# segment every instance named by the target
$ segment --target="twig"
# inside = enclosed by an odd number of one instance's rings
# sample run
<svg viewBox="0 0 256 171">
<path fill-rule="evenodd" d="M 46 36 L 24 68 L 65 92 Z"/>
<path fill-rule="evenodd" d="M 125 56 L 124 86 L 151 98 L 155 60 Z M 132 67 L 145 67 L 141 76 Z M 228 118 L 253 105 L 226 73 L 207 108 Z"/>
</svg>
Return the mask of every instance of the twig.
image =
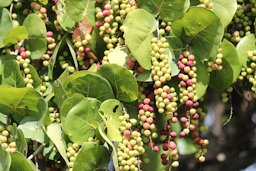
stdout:
<svg viewBox="0 0 256 171">
<path fill-rule="evenodd" d="M 11 17 L 14 5 L 13 2 L 10 6 L 9 13 L 10 17 Z"/>
<path fill-rule="evenodd" d="M 41 145 L 36 149 L 37 150 L 26 159 L 31 160 L 38 155 L 46 144 L 41 144 Z"/>
<path fill-rule="evenodd" d="M 23 40 L 19 42 L 18 45 L 20 47 L 23 45 L 24 41 L 25 40 Z M 19 51 L 19 49 L 16 49 L 15 51 L 15 55 L 18 55 Z"/>
<path fill-rule="evenodd" d="M 93 52 L 89 52 L 88 55 L 88 56 L 96 62 L 98 62 L 98 59 Z"/>
<path fill-rule="evenodd" d="M 224 126 L 229 123 L 233 116 L 233 107 L 231 94 L 229 94 L 230 104 L 230 114 L 228 120 L 222 125 Z"/>
</svg>

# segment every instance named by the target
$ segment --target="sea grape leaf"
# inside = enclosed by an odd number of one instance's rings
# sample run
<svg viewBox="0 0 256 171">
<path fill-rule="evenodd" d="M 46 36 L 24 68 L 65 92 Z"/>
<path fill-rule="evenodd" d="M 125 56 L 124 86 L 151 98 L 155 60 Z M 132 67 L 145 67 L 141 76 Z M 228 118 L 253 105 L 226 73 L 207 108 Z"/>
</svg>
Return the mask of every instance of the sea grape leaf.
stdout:
<svg viewBox="0 0 256 171">
<path fill-rule="evenodd" d="M 108 150 L 105 146 L 90 142 L 86 142 L 82 147 L 80 150 L 74 163 L 73 171 L 89 170 L 92 171 L 105 171 L 109 162 L 110 158 L 110 154 Z"/>
<path fill-rule="evenodd" d="M 131 74 L 129 70 L 116 64 L 103 64 L 98 71 L 99 74 L 103 77 L 108 80 L 108 81 L 111 85 L 114 91 L 116 98 L 122 101 L 127 102 L 131 102 L 136 100 L 138 95 L 138 86 L 136 80 L 136 78 Z"/>
<path fill-rule="evenodd" d="M 84 95 L 86 97 L 92 97 L 96 98 L 101 101 L 102 101 L 113 98 L 115 97 L 113 91 L 109 82 L 104 78 L 98 75 L 89 73 L 80 77 L 75 78 L 68 82 L 67 83 L 64 87 L 69 97 L 76 93 Z"/>
<path fill-rule="evenodd" d="M 37 102 L 40 97 L 40 94 L 35 90 L 31 88 L 13 88 L 4 86 L 0 86 L 0 108 L 2 113 L 7 114 L 12 114 L 13 117 L 15 121 L 19 123 L 25 116 L 30 116 L 34 118 L 40 118 L 37 107 Z M 10 94 L 15 94 L 15 96 L 10 96 Z"/>
<path fill-rule="evenodd" d="M 223 57 L 222 60 L 223 61 L 222 63 L 223 69 L 219 71 L 213 71 L 211 74 L 211 80 L 210 85 L 214 87 L 216 90 L 221 91 L 225 90 L 226 89 L 232 85 L 237 79 L 240 74 L 242 65 L 239 61 L 239 57 L 236 49 L 234 45 L 230 42 L 226 40 L 224 40 L 221 45 Z"/>
<path fill-rule="evenodd" d="M 182 17 L 185 13 L 188 8 L 189 8 L 190 2 L 189 0 L 182 0 L 184 1 L 178 0 L 151 0 L 147 1 L 143 0 L 139 0 L 137 1 L 139 8 L 141 8 L 147 10 L 148 12 L 157 16 L 159 15 L 161 19 L 162 19 L 165 21 L 174 21 Z"/>
<path fill-rule="evenodd" d="M 81 21 L 82 19 L 86 19 L 91 25 L 95 25 L 95 2 L 96 4 L 95 0 L 66 0 L 66 8 L 67 12 L 71 19 L 77 22 Z"/>
<path fill-rule="evenodd" d="M 9 13 L 8 9 L 4 8 L 0 8 L 0 48 L 2 48 L 6 45 L 4 43 L 4 39 L 7 33 L 11 30 L 13 26 L 12 25 L 12 20 L 9 14 Z"/>
<path fill-rule="evenodd" d="M 23 26 L 18 26 L 16 27 L 11 29 L 6 35 L 3 40 L 5 46 L 13 44 L 17 44 L 19 41 L 23 40 L 28 39 L 28 33 L 25 27 Z"/>
<path fill-rule="evenodd" d="M 73 142 L 75 142 L 81 145 L 85 142 L 88 141 L 89 138 L 94 136 L 96 132 L 99 122 L 102 122 L 102 119 L 98 112 L 99 108 L 100 108 L 101 102 L 94 98 L 90 98 L 88 97 L 86 98 L 85 98 L 74 106 L 71 109 L 68 113 L 64 124 L 62 123 L 65 132 Z"/>
<path fill-rule="evenodd" d="M 119 117 L 123 115 L 123 111 L 121 103 L 118 100 L 114 99 L 108 99 L 102 103 L 99 110 L 103 115 L 104 119 L 107 129 L 107 135 L 110 140 L 113 141 L 121 142 L 122 141 L 122 137 L 121 133 L 119 129 L 121 125 L 121 123 L 119 119 Z"/>
<path fill-rule="evenodd" d="M 131 11 L 133 12 L 129 12 L 125 19 L 123 24 L 124 26 L 124 34 L 127 46 L 128 46 L 132 54 L 137 60 L 138 62 L 144 69 L 149 70 L 151 69 L 151 39 L 153 38 L 153 34 L 156 30 L 157 26 L 157 21 L 156 21 L 154 16 L 146 11 L 142 9 L 139 9 L 135 10 Z"/>
<path fill-rule="evenodd" d="M 217 50 L 221 41 L 223 37 L 224 32 L 224 28 L 219 18 L 216 14 L 209 10 L 205 8 L 201 7 L 191 7 L 187 13 L 186 13 L 182 19 L 178 20 L 173 23 L 173 31 L 176 36 L 180 38 L 185 44 L 189 44 L 194 53 L 195 57 L 200 59 L 202 61 L 206 61 L 210 58 L 211 59 L 215 59 L 217 54 Z"/>
<path fill-rule="evenodd" d="M 29 35 L 29 39 L 26 41 L 25 42 L 27 49 L 31 51 L 31 58 L 34 59 L 40 59 L 47 49 L 46 34 L 46 27 L 44 21 L 36 14 L 29 14 L 26 18 L 23 24 L 23 26 L 25 26 L 27 30 Z"/>
<path fill-rule="evenodd" d="M 241 40 L 237 45 L 237 51 L 239 56 L 239 60 L 242 65 L 245 66 L 246 66 L 248 58 L 247 52 L 250 51 L 252 51 L 256 49 L 256 39 L 254 34 L 251 34 L 247 35 L 241 39 Z"/>
</svg>

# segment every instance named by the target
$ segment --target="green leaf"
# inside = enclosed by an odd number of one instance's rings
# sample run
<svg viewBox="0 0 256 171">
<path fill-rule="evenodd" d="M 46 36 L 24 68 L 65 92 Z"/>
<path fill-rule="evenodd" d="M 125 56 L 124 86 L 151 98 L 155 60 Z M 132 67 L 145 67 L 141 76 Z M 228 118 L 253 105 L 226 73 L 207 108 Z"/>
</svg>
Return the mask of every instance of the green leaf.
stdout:
<svg viewBox="0 0 256 171">
<path fill-rule="evenodd" d="M 65 90 L 64 88 L 64 84 L 67 79 L 69 75 L 69 73 L 67 69 L 66 69 L 61 75 L 53 84 L 53 89 L 55 97 L 55 100 L 59 108 L 61 107 L 63 102 L 64 102 L 66 98 L 67 100 L 67 95 Z"/>
<path fill-rule="evenodd" d="M 101 101 L 108 100 L 106 99 L 111 99 L 115 98 L 113 91 L 110 84 L 109 83 L 106 79 L 98 75 L 94 74 L 87 74 L 80 77 L 74 79 L 66 83 L 68 84 L 64 87 L 69 97 L 76 93 L 84 95 L 86 97 L 92 97 L 96 98 Z"/>
<path fill-rule="evenodd" d="M 57 56 L 60 48 L 64 43 L 66 39 L 67 34 L 65 34 L 59 42 L 55 48 L 53 53 L 50 59 L 50 61 L 51 61 L 49 66 L 48 69 L 48 75 L 50 79 L 53 79 L 53 72 L 56 61 Z"/>
<path fill-rule="evenodd" d="M 18 152 L 13 152 L 15 153 L 11 153 L 11 162 L 12 160 L 10 170 L 13 171 L 34 171 L 34 167 L 32 167 L 28 160 L 20 153 Z"/>
<path fill-rule="evenodd" d="M 129 50 L 127 47 L 123 46 L 118 46 L 112 51 L 110 51 L 108 55 L 109 63 L 113 64 L 117 64 L 121 66 L 127 67 L 127 61 L 130 57 Z"/>
<path fill-rule="evenodd" d="M 64 160 L 65 160 L 66 164 L 70 163 L 69 162 L 66 155 L 66 144 L 63 138 L 63 133 L 61 129 L 61 127 L 59 123 L 53 123 L 51 124 L 47 127 L 46 132 L 49 137 L 51 140 L 55 145 L 58 150 L 58 151 L 61 155 Z"/>
<path fill-rule="evenodd" d="M 174 21 L 182 17 L 188 8 L 189 8 L 190 2 L 189 0 L 182 0 L 184 1 L 178 0 L 149 0 L 147 1 L 143 0 L 139 0 L 137 1 L 139 8 L 141 8 L 147 10 L 148 12 L 157 16 L 159 15 L 161 19 L 162 19 L 165 21 Z"/>
<path fill-rule="evenodd" d="M 3 65 L 2 81 L 2 85 L 10 86 L 15 87 L 16 87 L 20 88 L 25 86 L 25 84 L 24 79 L 20 71 L 20 67 L 19 66 L 15 60 L 7 60 Z"/>
<path fill-rule="evenodd" d="M 123 24 L 124 26 L 124 32 L 126 43 L 129 48 L 130 49 L 132 54 L 137 60 L 141 66 L 147 70 L 151 70 L 151 40 L 155 31 L 157 27 L 157 23 L 154 16 L 146 11 L 142 9 L 138 9 L 136 10 L 131 11 L 133 12 L 129 12 L 125 19 Z"/>
<path fill-rule="evenodd" d="M 0 6 L 2 7 L 6 7 L 10 5 L 12 5 L 10 4 L 14 1 L 12 0 L 0 0 Z"/>
<path fill-rule="evenodd" d="M 173 31 L 176 36 L 180 38 L 184 43 L 189 44 L 193 51 L 196 58 L 199 58 L 201 61 L 209 59 L 216 59 L 217 50 L 221 41 L 223 37 L 224 32 L 224 28 L 219 18 L 211 11 L 205 8 L 201 7 L 191 7 L 182 19 L 177 21 L 173 23 Z"/>
<path fill-rule="evenodd" d="M 62 123 L 65 132 L 73 142 L 75 142 L 81 145 L 85 142 L 91 137 L 93 137 L 98 126 L 98 123 L 102 120 L 98 112 L 101 102 L 94 98 L 84 98 L 84 99 L 75 105 L 71 109 L 68 113 L 64 124 Z"/>
<path fill-rule="evenodd" d="M 48 0 L 38 0 L 41 4 L 46 5 L 48 4 Z"/>
<path fill-rule="evenodd" d="M 196 94 L 199 100 L 199 98 L 201 98 L 205 94 L 208 87 L 209 79 L 210 81 L 210 76 L 207 69 L 207 66 L 202 63 L 199 61 L 198 60 L 196 65 L 197 69 L 197 77 L 196 90 Z"/>
<path fill-rule="evenodd" d="M 73 171 L 83 171 L 81 170 L 88 171 L 105 171 L 107 170 L 107 166 L 109 162 L 110 158 L 109 159 L 110 154 L 108 150 L 105 146 L 96 144 L 97 143 L 95 143 L 88 142 L 83 145 L 78 154 L 74 164 Z"/>
<path fill-rule="evenodd" d="M 107 79 L 111 85 L 114 91 L 116 98 L 122 101 L 127 102 L 131 102 L 136 100 L 138 95 L 138 87 L 136 79 L 130 72 L 129 70 L 116 64 L 104 64 L 106 65 L 102 65 L 98 71 L 99 74 L 103 77 Z"/>
<path fill-rule="evenodd" d="M 98 129 L 100 134 L 103 139 L 111 146 L 112 150 L 112 154 L 111 154 L 113 162 L 113 163 L 115 170 L 115 171 L 119 171 L 118 158 L 116 148 L 112 142 L 107 136 L 103 130 L 102 129 L 100 125 L 99 124 Z"/>
<path fill-rule="evenodd" d="M 43 125 L 45 121 L 46 116 L 48 111 L 48 105 L 46 101 L 42 98 L 41 97 L 38 101 L 38 105 L 37 106 L 40 113 L 41 117 L 40 119 L 36 120 L 33 118 L 29 117 L 25 117 L 21 122 L 18 127 L 20 129 L 21 129 L 25 137 L 36 141 L 41 143 L 45 143 L 48 139 L 48 138 L 45 134 L 44 130 L 43 129 Z"/>
<path fill-rule="evenodd" d="M 211 1 L 214 5 L 213 11 L 220 19 L 224 27 L 227 27 L 230 23 L 232 20 L 235 13 L 237 9 L 237 1 L 235 0 L 224 1 L 222 0 L 211 0 Z"/>
<path fill-rule="evenodd" d="M 67 37 L 66 42 L 68 46 L 73 60 L 76 70 L 78 71 L 78 64 L 77 60 L 76 53 L 72 44 L 69 38 L 68 39 Z"/>
<path fill-rule="evenodd" d="M 28 147 L 27 142 L 22 131 L 15 126 L 14 127 L 14 131 L 13 135 L 15 135 L 16 144 L 17 148 L 17 152 L 18 151 L 24 155 L 25 156 L 27 155 Z"/>
<path fill-rule="evenodd" d="M 123 115 L 123 111 L 121 103 L 118 100 L 114 99 L 108 99 L 101 104 L 99 111 L 103 113 L 104 120 L 107 127 L 107 135 L 110 140 L 113 141 L 121 142 L 122 141 L 122 137 L 121 133 L 119 129 L 121 125 L 121 123 L 119 119 L 119 117 Z"/>
<path fill-rule="evenodd" d="M 156 154 L 149 145 L 145 149 L 145 153 L 144 153 L 142 158 L 143 164 L 143 169 L 141 170 L 150 171 L 158 171 L 167 170 L 168 166 L 164 166 L 162 163 L 161 154 L 165 152 L 163 150 L 161 147 L 160 149 Z M 162 145 L 160 144 L 159 144 L 160 146 Z M 147 162 L 144 161 L 149 161 Z"/>
<path fill-rule="evenodd" d="M 247 65 L 248 56 L 247 53 L 249 51 L 255 50 L 256 48 L 256 39 L 254 34 L 250 34 L 242 38 L 240 42 L 238 43 L 237 48 L 238 53 L 239 57 L 239 60 L 242 65 L 245 66 Z"/>
<path fill-rule="evenodd" d="M 40 115 L 38 114 L 37 103 L 38 99 L 40 98 L 40 94 L 36 91 L 34 89 L 28 88 L 12 88 L 10 87 L 0 86 L 0 108 L 2 113 L 7 114 L 12 114 L 15 121 L 19 123 L 25 116 L 30 116 L 36 118 L 40 118 Z M 10 96 L 10 94 L 15 94 L 15 96 Z"/>
<path fill-rule="evenodd" d="M 95 25 L 95 0 L 66 0 L 66 8 L 67 12 L 71 18 L 73 20 L 77 22 L 81 21 L 82 19 L 86 19 L 91 25 Z"/>
<path fill-rule="evenodd" d="M 210 85 L 217 89 L 218 91 L 222 91 L 230 87 L 237 79 L 240 74 L 242 65 L 239 61 L 239 59 L 238 54 L 236 49 L 232 43 L 226 40 L 224 40 L 221 45 L 223 57 L 222 60 L 223 61 L 222 63 L 223 69 L 219 71 L 213 71 L 211 74 L 211 80 Z"/>
<path fill-rule="evenodd" d="M 73 21 L 67 12 L 65 5 L 64 8 L 61 2 L 58 2 L 57 5 L 58 12 L 57 15 L 57 20 L 63 29 L 68 32 L 71 32 L 73 28 L 75 25 L 75 21 Z"/>
<path fill-rule="evenodd" d="M 12 22 L 11 18 L 9 14 L 9 11 L 5 8 L 0 8 L 0 48 L 2 48 L 6 45 L 4 43 L 4 39 L 6 35 L 12 28 Z M 3 1 L 7 2 L 5 0 Z"/>
<path fill-rule="evenodd" d="M 85 98 L 83 95 L 79 94 L 75 94 L 71 97 L 66 99 L 63 103 L 63 104 L 60 109 L 60 117 L 62 125 L 65 125 L 66 118 L 68 114 L 68 113 L 71 109 Z M 65 127 L 62 128 L 65 129 Z"/>
<path fill-rule="evenodd" d="M 25 27 L 23 26 L 18 26 L 14 28 L 13 28 L 8 32 L 4 38 L 4 40 L 3 41 L 5 46 L 13 44 L 17 44 L 19 41 L 23 40 L 28 39 L 28 33 Z"/>
<path fill-rule="evenodd" d="M 0 146 L 0 171 L 8 171 L 10 167 L 11 163 L 11 158 L 10 154 L 3 149 L 1 145 Z"/>
<path fill-rule="evenodd" d="M 184 49 L 184 46 L 181 40 L 172 33 L 174 32 L 172 32 L 167 36 L 165 37 L 167 40 L 169 44 L 171 50 L 175 55 L 175 56 L 177 60 L 180 54 L 181 54 L 183 49 Z"/>
<path fill-rule="evenodd" d="M 33 85 L 35 89 L 39 91 L 41 87 L 42 83 L 42 82 L 36 70 L 33 66 L 29 64 L 28 68 L 30 69 L 30 73 L 32 77 L 33 81 Z"/>
<path fill-rule="evenodd" d="M 25 42 L 28 49 L 29 50 L 31 51 L 31 58 L 34 59 L 40 59 L 47 49 L 46 34 L 46 28 L 45 24 L 41 18 L 36 14 L 29 14 L 26 18 L 23 24 L 26 28 L 28 32 L 29 36 L 29 40 L 28 40 Z"/>
<path fill-rule="evenodd" d="M 136 78 L 137 81 L 142 82 L 152 82 L 153 81 L 151 73 L 151 71 L 144 70 L 146 71 L 143 72 L 138 74 L 138 76 Z"/>
<path fill-rule="evenodd" d="M 180 154 L 182 155 L 186 155 L 195 153 L 197 150 L 197 148 L 192 140 L 187 138 L 176 138 L 177 147 Z"/>
</svg>

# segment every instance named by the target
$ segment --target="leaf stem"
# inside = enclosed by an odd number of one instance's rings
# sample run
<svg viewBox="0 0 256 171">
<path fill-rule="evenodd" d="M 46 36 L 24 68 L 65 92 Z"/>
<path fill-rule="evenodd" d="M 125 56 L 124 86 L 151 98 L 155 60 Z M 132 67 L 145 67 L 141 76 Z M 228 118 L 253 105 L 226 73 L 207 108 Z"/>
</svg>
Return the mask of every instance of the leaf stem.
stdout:
<svg viewBox="0 0 256 171">
<path fill-rule="evenodd" d="M 46 144 L 41 144 L 34 152 L 34 153 L 30 155 L 30 156 L 26 159 L 31 160 L 35 157 L 37 156 L 35 155 L 38 155 Z"/>
</svg>

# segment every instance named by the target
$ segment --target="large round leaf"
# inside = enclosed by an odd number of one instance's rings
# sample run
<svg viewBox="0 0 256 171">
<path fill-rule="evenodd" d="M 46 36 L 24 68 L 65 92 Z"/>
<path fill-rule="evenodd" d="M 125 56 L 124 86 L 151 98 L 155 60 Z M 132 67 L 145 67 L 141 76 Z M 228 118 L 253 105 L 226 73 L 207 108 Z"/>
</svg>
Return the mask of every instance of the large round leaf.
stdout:
<svg viewBox="0 0 256 171">
<path fill-rule="evenodd" d="M 101 104 L 99 111 L 102 112 L 106 126 L 107 126 L 107 132 L 108 138 L 112 141 L 122 142 L 122 136 L 120 130 L 121 123 L 119 119 L 119 117 L 123 115 L 123 109 L 121 104 L 118 100 L 114 99 L 110 99 L 105 101 Z"/>
<path fill-rule="evenodd" d="M 142 9 L 138 9 L 131 12 L 127 15 L 125 20 L 123 24 L 124 26 L 125 40 L 127 45 L 131 51 L 132 55 L 136 58 L 140 65 L 147 70 L 151 70 L 151 53 L 150 55 L 151 47 L 151 40 L 155 31 L 157 27 L 157 23 L 154 16 L 146 11 Z"/>
<path fill-rule="evenodd" d="M 39 97 L 40 99 L 40 94 L 36 91 L 34 89 L 28 88 L 14 88 L 2 86 L 0 86 L 0 112 L 4 114 L 12 114 L 15 121 L 19 123 L 25 116 L 30 116 L 34 118 L 40 118 L 40 116 L 38 113 L 37 104 Z"/>
<path fill-rule="evenodd" d="M 31 51 L 31 58 L 34 59 L 40 59 L 47 49 L 46 34 L 46 28 L 45 24 L 41 18 L 36 14 L 31 14 L 27 16 L 23 24 L 26 28 L 28 32 L 29 36 L 29 40 L 26 41 L 27 48 Z"/>
<path fill-rule="evenodd" d="M 114 91 L 116 98 L 122 101 L 127 102 L 131 102 L 136 100 L 138 95 L 138 87 L 136 79 L 130 72 L 129 70 L 116 64 L 106 64 L 101 66 L 98 72 L 102 77 L 106 78 L 111 85 Z"/>
<path fill-rule="evenodd" d="M 246 66 L 248 58 L 248 56 L 247 52 L 250 51 L 255 50 L 256 48 L 256 39 L 254 34 L 250 34 L 242 38 L 240 42 L 238 43 L 237 48 L 240 63 L 244 66 Z"/>
<path fill-rule="evenodd" d="M 3 149 L 1 145 L 0 146 L 0 170 L 2 171 L 9 170 L 11 163 L 11 158 L 10 154 Z"/>
<path fill-rule="evenodd" d="M 14 60 L 9 60 L 5 62 L 4 61 L 3 68 L 2 78 L 2 82 L 1 84 L 3 85 L 15 87 L 21 88 L 25 86 L 24 78 L 23 77 L 21 73 L 20 68 L 16 61 Z"/>
<path fill-rule="evenodd" d="M 224 27 L 228 26 L 231 21 L 232 20 L 235 13 L 237 9 L 237 0 L 227 0 L 229 1 L 221 0 L 211 0 L 211 1 L 214 5 L 214 6 L 213 10 L 215 14 L 219 17 Z"/>
<path fill-rule="evenodd" d="M 9 14 L 9 11 L 5 8 L 0 8 L 0 48 L 4 47 L 5 46 L 3 40 L 4 42 L 4 39 L 6 35 L 12 28 L 12 22 L 11 18 Z"/>
<path fill-rule="evenodd" d="M 11 162 L 12 160 L 10 170 L 13 171 L 34 171 L 34 166 L 33 168 L 30 162 L 29 164 L 29 160 L 26 159 L 25 156 L 24 157 L 21 153 L 17 152 L 13 152 L 15 153 L 11 153 Z"/>
<path fill-rule="evenodd" d="M 67 91 L 68 96 L 71 96 L 76 93 L 84 95 L 86 97 L 92 97 L 96 98 L 101 101 L 103 101 L 107 99 L 110 99 L 115 97 L 112 89 L 111 86 L 108 81 L 104 78 L 98 75 L 94 74 L 87 74 L 80 77 L 78 77 L 69 81 L 65 87 L 65 88 Z"/>
<path fill-rule="evenodd" d="M 68 113 L 64 124 L 61 125 L 63 126 L 65 132 L 73 142 L 75 142 L 79 144 L 83 144 L 84 142 L 88 141 L 88 138 L 93 137 L 95 134 L 96 130 L 98 126 L 98 123 L 102 121 L 102 119 L 98 112 L 101 102 L 94 98 L 84 98 L 84 99 L 75 105 Z"/>
<path fill-rule="evenodd" d="M 240 74 L 242 65 L 239 61 L 239 59 L 238 54 L 236 49 L 232 43 L 226 40 L 224 40 L 221 45 L 223 56 L 223 64 L 222 62 L 223 69 L 220 71 L 213 71 L 211 75 L 211 80 L 210 85 L 217 89 L 217 90 L 222 91 L 231 86 L 237 79 Z"/>
<path fill-rule="evenodd" d="M 73 171 L 105 171 L 109 162 L 110 158 L 110 154 L 106 147 L 102 145 L 99 145 L 95 143 L 91 143 L 87 142 L 82 147 L 79 153 L 78 154 L 74 164 Z"/>
<path fill-rule="evenodd" d="M 66 99 L 61 107 L 60 112 L 60 117 L 62 125 L 65 125 L 65 121 L 69 111 L 77 104 L 82 101 L 85 97 L 83 95 L 79 94 L 76 94 L 71 97 Z"/>
<path fill-rule="evenodd" d="M 138 0 L 137 2 L 139 7 L 146 10 L 152 14 L 153 14 L 156 16 L 160 15 L 161 19 L 169 21 L 174 21 L 182 17 L 186 11 L 189 7 L 190 1 L 188 0 L 182 0 L 184 1 L 178 0 L 147 0 L 149 1 L 142 0 Z"/>
<path fill-rule="evenodd" d="M 82 19 L 86 19 L 90 24 L 94 25 L 95 23 L 95 0 L 66 0 L 66 8 L 67 12 L 71 19 L 77 22 L 81 21 Z"/>
<path fill-rule="evenodd" d="M 1 7 L 5 7 L 9 6 L 12 2 L 14 0 L 0 0 L 0 5 Z"/>
<path fill-rule="evenodd" d="M 217 50 L 221 41 L 223 37 L 224 32 L 224 28 L 219 18 L 211 11 L 205 8 L 201 7 L 191 7 L 182 19 L 177 21 L 173 23 L 173 31 L 176 36 L 182 39 L 183 43 L 189 44 L 194 52 L 195 56 L 201 60 L 206 60 L 209 58 L 216 59 Z"/>
</svg>

